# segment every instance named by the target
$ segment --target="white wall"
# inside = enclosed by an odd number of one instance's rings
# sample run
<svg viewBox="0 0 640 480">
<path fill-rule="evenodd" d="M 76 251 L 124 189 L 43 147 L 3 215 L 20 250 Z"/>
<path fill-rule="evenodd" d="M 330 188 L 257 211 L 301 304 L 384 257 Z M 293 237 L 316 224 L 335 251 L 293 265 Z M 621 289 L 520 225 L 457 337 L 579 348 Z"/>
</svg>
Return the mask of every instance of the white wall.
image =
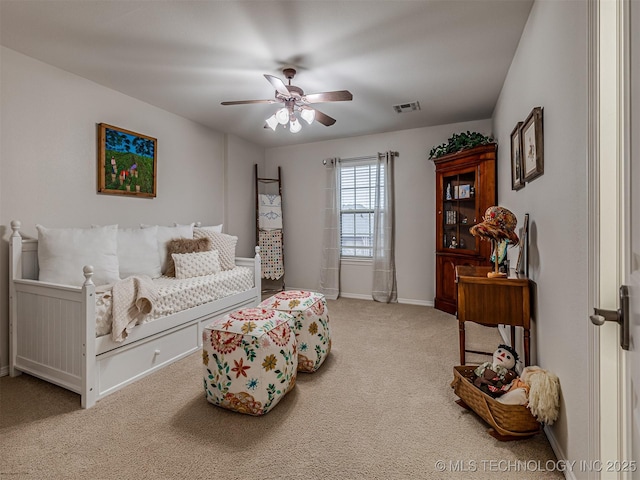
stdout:
<svg viewBox="0 0 640 480">
<path fill-rule="evenodd" d="M 258 164 L 259 169 L 263 169 L 264 157 L 264 149 L 244 140 L 232 135 L 226 135 L 226 155 L 225 176 L 226 180 L 225 213 L 225 223 L 224 232 L 239 236 L 236 252 L 237 256 L 251 257 L 255 256 L 256 236 L 256 202 L 254 165 Z"/>
<path fill-rule="evenodd" d="M 552 443 L 560 457 L 578 461 L 588 459 L 588 392 L 588 382 L 585 377 L 588 361 L 588 351 L 587 188 L 586 136 L 587 132 L 587 98 L 586 1 L 566 1 L 559 2 L 535 1 L 494 113 L 493 129 L 500 145 L 510 145 L 510 133 L 518 121 L 523 121 L 534 106 L 544 106 L 544 174 L 517 192 L 511 190 L 509 148 L 504 148 L 499 159 L 499 202 L 513 211 L 520 220 L 526 212 L 530 214 L 530 275 L 537 287 L 534 306 L 535 318 L 532 335 L 535 339 L 532 361 L 556 373 L 560 378 L 562 394 L 560 419 L 550 430 Z M 586 472 L 574 472 L 577 478 L 586 477 Z"/>
<path fill-rule="evenodd" d="M 11 220 L 21 220 L 24 234 L 36 236 L 35 223 L 53 227 L 88 226 L 93 223 L 135 226 L 142 222 L 170 225 L 174 222 L 185 223 L 201 221 L 205 224 L 223 223 L 225 194 L 224 171 L 225 157 L 224 136 L 200 125 L 3 47 L 0 52 L 2 61 L 0 90 L 2 130 L 0 136 L 0 235 L 0 372 L 5 373 L 8 365 L 8 269 L 7 265 L 9 226 Z M 97 154 L 96 125 L 102 122 L 117 126 L 157 138 L 157 197 L 152 199 L 97 195 L 96 177 Z M 246 229 L 233 219 L 227 222 L 225 231 L 233 233 L 232 228 Z M 244 151 L 252 149 L 244 144 Z M 239 155 L 233 147 L 231 153 Z"/>
<path fill-rule="evenodd" d="M 283 169 L 283 211 L 285 230 L 285 274 L 288 287 L 318 289 L 322 249 L 323 210 L 325 203 L 325 169 L 321 160 L 332 157 L 349 158 L 371 155 L 390 150 L 400 152 L 395 164 L 396 188 L 396 263 L 399 302 L 432 305 L 435 292 L 435 189 L 435 167 L 428 157 L 429 150 L 434 146 L 445 142 L 452 134 L 469 130 L 491 135 L 491 125 L 489 120 L 471 122 L 410 130 L 299 145 L 267 149 L 265 156 L 265 168 L 268 175 L 274 175 L 278 165 Z M 345 296 L 361 296 L 370 298 L 372 284 L 371 263 L 343 264 L 341 274 L 341 294 Z"/>
</svg>

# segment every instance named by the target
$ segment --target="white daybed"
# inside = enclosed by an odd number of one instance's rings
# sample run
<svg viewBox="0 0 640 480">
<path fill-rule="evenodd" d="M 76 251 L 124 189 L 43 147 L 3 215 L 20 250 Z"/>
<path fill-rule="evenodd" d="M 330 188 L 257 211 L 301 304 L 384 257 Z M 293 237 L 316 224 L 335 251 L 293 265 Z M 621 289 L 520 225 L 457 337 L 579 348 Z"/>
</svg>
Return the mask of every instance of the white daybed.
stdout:
<svg viewBox="0 0 640 480">
<path fill-rule="evenodd" d="M 10 281 L 10 376 L 16 376 L 25 372 L 80 394 L 82 408 L 90 408 L 98 400 L 147 375 L 200 349 L 202 340 L 202 329 L 214 319 L 236 309 L 255 306 L 261 301 L 261 281 L 259 247 L 254 258 L 236 258 L 236 265 L 253 268 L 254 288 L 135 326 L 123 342 L 114 342 L 109 334 L 96 338 L 96 288 L 91 279 L 94 269 L 90 266 L 84 266 L 85 281 L 81 288 L 38 281 L 38 240 L 22 238 L 19 232 L 20 222 L 12 221 L 9 253 Z"/>
</svg>

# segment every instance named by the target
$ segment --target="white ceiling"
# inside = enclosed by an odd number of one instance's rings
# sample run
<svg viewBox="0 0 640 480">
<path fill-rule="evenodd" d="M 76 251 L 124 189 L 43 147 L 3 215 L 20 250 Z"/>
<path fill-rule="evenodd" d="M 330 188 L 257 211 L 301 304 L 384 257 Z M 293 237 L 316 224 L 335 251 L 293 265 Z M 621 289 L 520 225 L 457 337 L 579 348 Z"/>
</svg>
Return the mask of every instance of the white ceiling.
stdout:
<svg viewBox="0 0 640 480">
<path fill-rule="evenodd" d="M 490 118 L 534 0 L 292 0 L 201 0 L 0 0 L 0 44 L 197 122 L 266 147 L 300 143 Z M 262 75 L 267 73 L 281 78 L 283 66 L 292 66 L 299 71 L 292 83 L 308 93 L 347 89 L 353 93 L 353 101 L 316 104 L 317 108 L 338 121 L 328 128 L 316 122 L 295 135 L 279 127 L 276 132 L 263 128 L 264 122 L 279 106 L 266 104 L 221 106 L 222 100 L 273 99 L 274 89 Z M 393 105 L 419 100 L 422 111 L 395 114 Z"/>
</svg>

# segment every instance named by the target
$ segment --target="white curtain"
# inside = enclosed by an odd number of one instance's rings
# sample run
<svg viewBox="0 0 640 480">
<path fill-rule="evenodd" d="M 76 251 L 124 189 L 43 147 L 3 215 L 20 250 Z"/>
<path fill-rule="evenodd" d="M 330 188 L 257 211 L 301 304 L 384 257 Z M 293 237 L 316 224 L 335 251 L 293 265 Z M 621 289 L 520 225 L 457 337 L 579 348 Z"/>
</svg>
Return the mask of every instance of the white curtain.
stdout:
<svg viewBox="0 0 640 480">
<path fill-rule="evenodd" d="M 394 157 L 398 154 L 395 152 L 378 153 L 376 176 L 376 197 L 374 213 L 373 252 L 373 281 L 372 296 L 375 301 L 387 303 L 397 303 L 397 291 L 395 261 L 395 220 L 394 197 Z"/>
<path fill-rule="evenodd" d="M 337 299 L 340 292 L 340 222 L 339 217 L 340 213 L 339 192 L 339 159 L 336 158 L 325 161 L 326 167 L 326 189 L 325 212 L 323 236 L 323 249 L 320 279 L 320 293 L 324 294 L 327 299 Z"/>
</svg>

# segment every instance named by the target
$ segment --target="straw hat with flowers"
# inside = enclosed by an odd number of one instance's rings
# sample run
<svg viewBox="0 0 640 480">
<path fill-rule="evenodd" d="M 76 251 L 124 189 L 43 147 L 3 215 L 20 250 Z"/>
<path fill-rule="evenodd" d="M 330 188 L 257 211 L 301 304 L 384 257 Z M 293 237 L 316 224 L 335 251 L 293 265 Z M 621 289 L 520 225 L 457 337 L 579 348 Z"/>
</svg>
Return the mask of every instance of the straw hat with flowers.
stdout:
<svg viewBox="0 0 640 480">
<path fill-rule="evenodd" d="M 500 206 L 492 206 L 487 209 L 483 218 L 483 222 L 473 226 L 469 230 L 471 234 L 484 240 L 487 239 L 495 242 L 494 256 L 495 267 L 494 272 L 490 272 L 487 276 L 494 277 L 506 277 L 506 274 L 500 273 L 498 266 L 498 258 L 497 245 L 501 242 L 507 241 L 513 244 L 516 244 L 520 241 L 515 231 L 517 224 L 517 217 L 509 210 Z"/>
</svg>

